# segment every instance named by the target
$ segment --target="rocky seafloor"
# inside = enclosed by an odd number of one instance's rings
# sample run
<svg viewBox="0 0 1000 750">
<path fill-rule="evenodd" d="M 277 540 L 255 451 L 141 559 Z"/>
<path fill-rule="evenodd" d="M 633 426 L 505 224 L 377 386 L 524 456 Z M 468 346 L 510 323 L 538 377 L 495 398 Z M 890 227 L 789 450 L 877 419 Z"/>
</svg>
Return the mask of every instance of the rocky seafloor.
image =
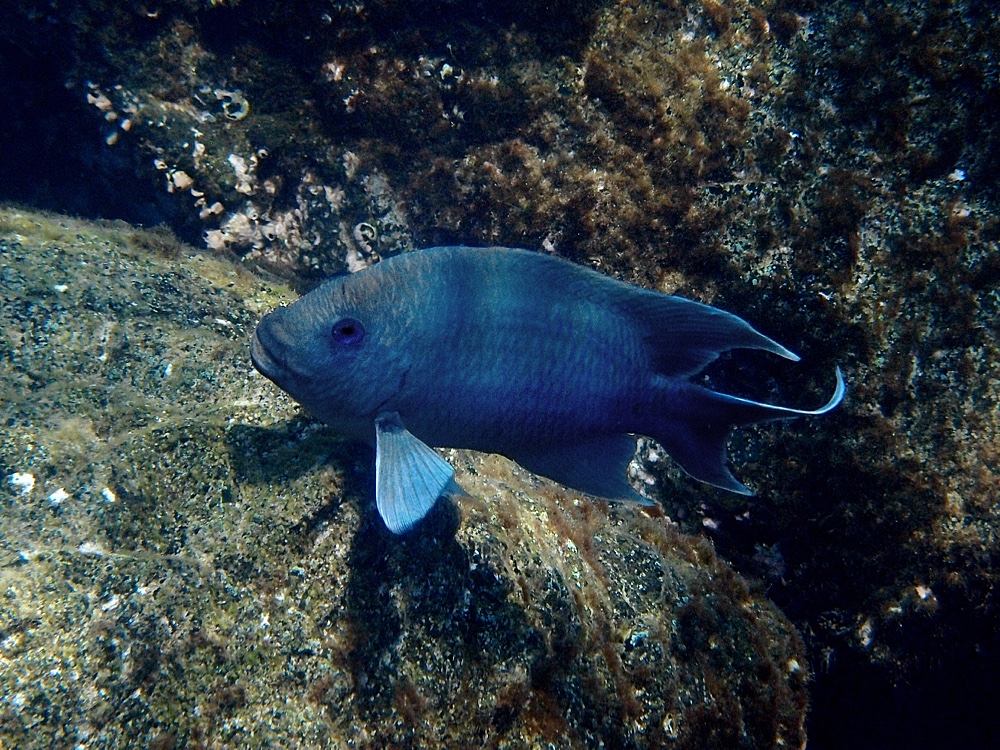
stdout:
<svg viewBox="0 0 1000 750">
<path fill-rule="evenodd" d="M 372 504 L 372 456 L 301 416 L 295 405 L 248 365 L 246 341 L 260 311 L 290 298 L 287 289 L 261 281 L 228 262 L 194 254 L 159 235 L 0 208 L 0 269 L 5 357 L 0 372 L 3 487 L 0 522 L 0 737 L 10 747 L 663 747 L 771 748 L 803 744 L 808 675 L 802 643 L 787 617 L 723 563 L 706 540 L 683 534 L 662 514 L 586 501 L 495 457 L 450 451 L 468 498 L 442 503 L 415 533 L 396 538 L 384 528 Z"/>
<path fill-rule="evenodd" d="M 999 731 L 988 697 L 1000 657 L 996 592 L 1000 373 L 996 327 L 1000 270 L 997 176 L 1000 172 L 1000 28 L 990 5 L 970 2 L 649 1 L 600 2 L 285 2 L 38 3 L 13 0 L 0 36 L 0 91 L 13 105 L 1 120 L 0 197 L 75 213 L 166 225 L 187 242 L 305 288 L 321 277 L 412 248 L 447 242 L 515 245 L 551 251 L 633 282 L 717 304 L 739 314 L 805 357 L 800 366 L 738 356 L 710 374 L 721 389 L 795 406 L 817 403 L 835 362 L 843 366 L 850 392 L 844 406 L 824 419 L 739 432 L 731 445 L 739 475 L 759 493 L 749 502 L 691 483 L 664 461 L 646 465 L 652 492 L 683 532 L 710 538 L 717 553 L 780 608 L 800 632 L 811 671 L 810 747 L 990 746 Z M 123 525 L 115 540 L 186 559 L 224 536 L 227 483 L 258 469 L 215 466 L 163 487 L 139 474 L 162 457 L 160 437 L 129 480 L 159 528 Z M 379 532 L 362 507 L 367 480 L 340 477 L 366 461 L 283 404 L 307 445 L 304 460 L 328 476 L 281 517 L 300 517 L 284 542 L 263 543 L 256 564 L 273 566 L 329 527 L 366 551 Z M 61 400 L 21 401 L 21 391 L 45 382 L 81 404 L 99 389 L 83 364 L 24 374 L 8 338 L 3 362 L 19 376 L 15 409 L 35 408 L 36 424 L 69 425 L 67 445 L 154 426 L 150 403 L 116 397 L 97 427 L 54 415 Z M 246 381 L 237 341 L 262 311 L 285 297 L 242 292 L 219 324 L 221 364 L 175 385 L 177 400 L 189 389 L 211 407 L 212 394 Z M 194 739 L 225 724 L 225 707 L 250 716 L 260 684 L 198 709 L 210 717 L 178 738 Z M 87 498 L 87 518 L 98 516 L 112 466 L 65 450 L 52 466 L 88 465 Z M 91 352 L 117 364 L 138 395 L 150 378 L 123 364 L 135 351 L 111 329 Z M 11 550 L 69 532 L 57 524 L 21 520 Z M 549 708 L 614 745 L 608 728 L 557 699 Z M 24 472 L 25 445 L 4 434 L 4 473 Z M 199 512 L 156 516 L 164 497 L 181 504 L 190 490 L 203 500 Z M 134 235 L 149 258 L 172 250 L 172 235 Z M 622 718 L 614 738 L 640 744 L 654 739 Z M 516 606 L 535 628 L 537 594 L 524 590 Z M 512 710 L 505 729 L 489 737 L 515 737 L 530 720 Z M 619 696 L 612 656 L 604 655 L 604 682 L 607 696 Z M 392 705 L 398 713 L 436 702 L 419 692 Z M 385 689 L 353 686 L 374 705 L 385 706 Z M 44 714 L 55 724 L 65 709 L 53 692 Z M 453 544 L 471 555 L 465 515 Z M 622 509 L 598 509 L 598 523 L 619 523 Z M 179 362 L 187 344 L 173 343 L 161 366 Z M 235 418 L 259 425 L 266 418 L 245 405 Z M 5 570 L 35 571 L 17 552 Z M 181 593 L 196 582 L 181 571 L 171 585 Z M 232 455 L 267 453 L 251 440 Z M 148 667 L 152 675 L 172 674 L 167 660 Z M 581 551 L 588 535 L 561 531 Z M 362 595 L 342 582 L 329 596 Z M 253 397 L 277 398 L 257 380 Z M 191 457 L 210 436 L 189 438 Z M 280 521 L 252 533 L 279 535 Z M 437 615 L 424 612 L 423 628 L 436 628 Z M 396 634 L 420 630 L 404 617 Z M 254 517 L 230 507 L 232 523 Z M 330 671 L 351 675 L 351 660 Z M 303 469 L 295 481 L 321 481 Z M 536 710 L 549 698 L 523 699 Z"/>
</svg>

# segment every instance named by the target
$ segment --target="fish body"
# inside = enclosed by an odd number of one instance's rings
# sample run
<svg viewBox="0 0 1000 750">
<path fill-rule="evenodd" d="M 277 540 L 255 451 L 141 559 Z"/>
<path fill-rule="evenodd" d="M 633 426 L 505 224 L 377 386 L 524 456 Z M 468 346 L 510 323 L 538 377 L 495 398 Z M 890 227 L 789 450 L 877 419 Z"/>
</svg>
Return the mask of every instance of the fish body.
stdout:
<svg viewBox="0 0 1000 750">
<path fill-rule="evenodd" d="M 749 492 L 725 467 L 725 441 L 733 425 L 822 413 L 839 404 L 845 390 L 838 370 L 835 396 L 820 410 L 804 411 L 762 404 L 714 392 L 687 381 L 721 353 L 734 348 L 758 348 L 795 361 L 799 358 L 737 317 L 707 305 L 635 287 L 552 256 L 506 248 L 441 247 L 396 256 L 356 274 L 335 277 L 287 307 L 264 316 L 250 344 L 254 366 L 324 422 L 349 437 L 376 445 L 376 503 L 390 530 L 401 534 L 422 518 L 453 479 L 451 467 L 428 446 L 468 448 L 505 455 L 529 469 L 580 491 L 614 499 L 644 500 L 629 485 L 625 472 L 635 450 L 634 434 L 652 436 L 694 477 L 735 492 Z"/>
</svg>

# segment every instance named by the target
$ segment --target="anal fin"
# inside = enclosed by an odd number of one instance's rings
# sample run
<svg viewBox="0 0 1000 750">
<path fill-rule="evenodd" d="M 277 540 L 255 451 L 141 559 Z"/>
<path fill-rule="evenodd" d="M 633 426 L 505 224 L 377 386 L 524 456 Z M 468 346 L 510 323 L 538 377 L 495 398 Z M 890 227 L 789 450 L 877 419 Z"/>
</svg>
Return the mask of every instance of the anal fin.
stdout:
<svg viewBox="0 0 1000 750">
<path fill-rule="evenodd" d="M 598 437 L 567 445 L 523 451 L 510 457 L 529 471 L 553 480 L 570 488 L 587 494 L 614 500 L 626 500 L 645 505 L 653 505 L 651 501 L 638 494 L 627 481 L 628 466 L 635 454 L 636 438 L 627 434 L 612 434 Z"/>
</svg>

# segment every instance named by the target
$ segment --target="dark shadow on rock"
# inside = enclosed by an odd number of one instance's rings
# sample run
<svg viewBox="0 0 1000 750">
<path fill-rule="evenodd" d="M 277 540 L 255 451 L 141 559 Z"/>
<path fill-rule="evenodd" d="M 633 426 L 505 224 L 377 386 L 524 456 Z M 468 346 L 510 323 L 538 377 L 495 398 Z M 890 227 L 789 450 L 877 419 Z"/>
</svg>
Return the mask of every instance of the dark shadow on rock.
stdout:
<svg viewBox="0 0 1000 750">
<path fill-rule="evenodd" d="M 374 512 L 374 458 L 370 447 L 346 440 L 330 429 L 305 418 L 297 418 L 266 428 L 243 424 L 234 425 L 226 434 L 226 444 L 234 474 L 239 483 L 281 485 L 325 466 L 331 466 L 337 471 L 339 488 L 326 497 L 323 502 L 293 524 L 290 539 L 299 554 L 308 555 L 308 551 L 329 524 L 336 521 L 345 502 L 357 501 L 362 518 Z"/>
<path fill-rule="evenodd" d="M 314 421 L 305 417 L 299 417 L 266 428 L 245 424 L 236 424 L 226 431 L 226 444 L 235 476 L 239 482 L 255 484 L 286 481 L 303 475 L 328 462 L 344 467 L 346 475 L 364 451 L 370 453 L 365 446 L 350 443 L 328 428 L 320 426 Z"/>
<path fill-rule="evenodd" d="M 472 696 L 497 687 L 500 675 L 513 666 L 523 665 L 523 684 L 516 692 L 526 696 L 533 665 L 551 662 L 545 638 L 531 623 L 527 612 L 511 598 L 513 582 L 495 567 L 477 547 L 459 541 L 455 535 L 462 515 L 454 500 L 443 498 L 413 532 L 397 536 L 389 533 L 375 511 L 365 514 L 352 543 L 348 562 L 351 572 L 345 596 L 354 639 L 349 661 L 361 715 L 373 723 L 385 719 L 395 710 L 406 716 L 417 693 L 410 678 L 414 671 L 462 686 L 463 694 L 454 696 L 456 705 L 472 703 Z M 470 729 L 483 737 L 501 735 L 514 725 L 517 713 L 525 707 L 517 700 L 499 701 L 477 729 L 471 716 L 460 719 Z M 425 694 L 418 701 L 434 702 L 437 714 L 455 711 L 448 696 Z"/>
<path fill-rule="evenodd" d="M 404 661 L 416 664 L 448 662 L 474 682 L 501 664 L 522 654 L 530 659 L 542 657 L 542 639 L 533 630 L 524 611 L 509 600 L 511 583 L 476 551 L 465 548 L 455 537 L 460 515 L 452 500 L 442 499 L 428 517 L 412 532 L 398 536 L 389 533 L 375 512 L 366 514 L 349 550 L 350 579 L 347 586 L 346 599 L 355 636 L 350 662 L 362 712 L 371 719 L 386 715 L 397 699 L 403 677 L 400 667 Z M 404 627 L 409 631 L 405 644 L 401 640 Z"/>
<path fill-rule="evenodd" d="M 410 533 L 398 536 L 389 533 L 375 512 L 365 513 L 348 555 L 350 574 L 345 597 L 353 640 L 348 660 L 360 714 L 373 725 L 390 725 L 401 716 L 411 725 L 406 741 L 421 746 L 421 709 L 462 723 L 464 740 L 495 742 L 524 720 L 544 724 L 549 735 L 569 737 L 577 746 L 597 737 L 609 747 L 639 747 L 629 727 L 622 696 L 593 672 L 594 643 L 588 643 L 587 609 L 558 571 L 542 564 L 534 570 L 499 570 L 495 561 L 507 548 L 491 535 L 504 533 L 494 528 L 486 539 L 478 542 L 476 531 L 457 539 L 461 500 L 444 500 Z M 482 710 L 482 695 L 496 696 L 487 712 L 475 717 L 467 712 Z M 519 604 L 517 586 L 534 591 L 527 604 Z M 439 685 L 442 692 L 433 695 L 428 685 Z M 456 695 L 447 694 L 448 686 L 460 686 Z"/>
</svg>

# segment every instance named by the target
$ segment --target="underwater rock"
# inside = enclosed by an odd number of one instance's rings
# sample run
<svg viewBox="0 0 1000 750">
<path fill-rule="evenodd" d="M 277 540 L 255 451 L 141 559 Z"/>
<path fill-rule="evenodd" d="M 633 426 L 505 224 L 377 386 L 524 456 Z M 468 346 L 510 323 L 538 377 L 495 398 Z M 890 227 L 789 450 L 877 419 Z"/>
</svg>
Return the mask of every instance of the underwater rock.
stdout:
<svg viewBox="0 0 1000 750">
<path fill-rule="evenodd" d="M 635 747 L 763 748 L 803 746 L 808 674 L 801 643 L 790 622 L 716 557 L 708 541 L 679 533 L 669 518 L 637 508 L 587 501 L 500 458 L 456 450 L 447 454 L 470 497 L 437 506 L 418 530 L 398 538 L 386 531 L 373 508 L 370 457 L 311 420 L 250 367 L 247 342 L 259 315 L 293 296 L 231 264 L 184 248 L 169 235 L 0 208 L 0 275 L 3 293 L 0 434 L 0 742 L 19 747 L 240 745 L 467 747 Z"/>
<path fill-rule="evenodd" d="M 805 356 L 794 384 L 768 365 L 742 358 L 710 373 L 709 385 L 726 390 L 753 376 L 781 402 L 805 388 L 816 398 L 829 368 L 841 363 L 850 389 L 845 407 L 820 426 L 799 424 L 742 433 L 730 446 L 757 498 L 746 502 L 691 486 L 664 460 L 643 466 L 667 512 L 685 531 L 709 534 L 722 556 L 762 584 L 801 629 L 817 671 L 811 743 L 905 742 L 910 748 L 962 744 L 955 727 L 982 732 L 1000 656 L 998 601 L 998 465 L 1000 217 L 1000 15 L 975 0 L 882 2 L 871 0 L 738 0 L 472 3 L 365 0 L 350 3 L 166 1 L 156 4 L 47 6 L 16 0 L 0 31 L 0 93 L 15 104 L 1 120 L 0 194 L 44 202 L 60 189 L 28 178 L 55 164 L 70 211 L 99 210 L 149 223 L 165 221 L 192 241 L 301 278 L 359 266 L 419 244 L 501 244 L 544 249 L 638 284 L 731 309 Z M 989 744 L 973 734 L 963 744 Z"/>
</svg>

